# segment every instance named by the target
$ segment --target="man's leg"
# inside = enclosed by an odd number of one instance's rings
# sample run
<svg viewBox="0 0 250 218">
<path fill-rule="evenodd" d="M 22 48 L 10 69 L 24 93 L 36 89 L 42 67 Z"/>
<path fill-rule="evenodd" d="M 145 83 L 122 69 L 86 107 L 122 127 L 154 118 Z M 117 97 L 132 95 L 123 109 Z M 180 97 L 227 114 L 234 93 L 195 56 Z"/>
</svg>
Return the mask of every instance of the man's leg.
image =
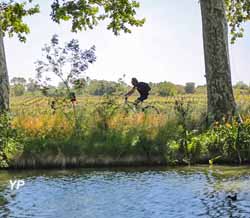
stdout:
<svg viewBox="0 0 250 218">
<path fill-rule="evenodd" d="M 136 99 L 134 103 L 135 106 L 137 107 L 139 103 L 143 102 L 140 100 L 140 97 Z"/>
<path fill-rule="evenodd" d="M 136 106 L 140 103 L 147 99 L 148 98 L 148 94 L 146 95 L 142 95 L 138 98 L 136 99 L 135 104 Z"/>
<path fill-rule="evenodd" d="M 142 102 L 148 98 L 148 94 L 144 94 L 146 95 L 139 96 L 141 97 L 139 98 L 141 102 Z"/>
</svg>

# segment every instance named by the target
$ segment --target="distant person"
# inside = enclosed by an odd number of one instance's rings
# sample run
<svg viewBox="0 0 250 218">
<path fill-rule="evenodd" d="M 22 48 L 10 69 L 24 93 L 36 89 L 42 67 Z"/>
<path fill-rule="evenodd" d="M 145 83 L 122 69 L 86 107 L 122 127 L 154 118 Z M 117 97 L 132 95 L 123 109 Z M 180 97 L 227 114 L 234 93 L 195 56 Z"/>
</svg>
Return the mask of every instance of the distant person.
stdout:
<svg viewBox="0 0 250 218">
<path fill-rule="evenodd" d="M 133 86 L 133 88 L 126 94 L 125 95 L 125 100 L 127 100 L 129 96 L 131 96 L 135 91 L 136 89 L 139 92 L 140 96 L 136 99 L 135 103 L 136 105 L 140 103 L 141 102 L 142 102 L 148 98 L 149 92 L 151 90 L 150 86 L 146 83 L 142 82 L 137 82 L 139 81 L 135 78 L 132 78 L 131 82 Z"/>
<path fill-rule="evenodd" d="M 76 96 L 74 92 L 71 92 L 70 95 L 70 100 L 73 105 L 76 105 L 77 101 Z"/>
<path fill-rule="evenodd" d="M 56 110 L 56 101 L 54 100 L 52 100 L 50 106 L 52 110 L 52 114 L 55 114 Z"/>
</svg>

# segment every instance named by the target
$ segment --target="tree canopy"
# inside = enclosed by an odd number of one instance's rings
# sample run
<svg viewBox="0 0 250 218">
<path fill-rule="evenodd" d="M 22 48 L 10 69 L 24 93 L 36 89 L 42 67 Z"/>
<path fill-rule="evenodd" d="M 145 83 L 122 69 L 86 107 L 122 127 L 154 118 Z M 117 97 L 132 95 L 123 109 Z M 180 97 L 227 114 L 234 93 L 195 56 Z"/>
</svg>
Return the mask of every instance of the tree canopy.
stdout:
<svg viewBox="0 0 250 218">
<path fill-rule="evenodd" d="M 4 1 L 0 3 L 0 26 L 1 30 L 4 35 L 7 34 L 11 37 L 17 34 L 18 37 L 20 41 L 25 42 L 26 40 L 25 34 L 29 34 L 30 30 L 28 26 L 23 20 L 24 17 L 33 15 L 40 12 L 39 10 L 39 6 L 37 5 L 31 5 L 32 1 L 32 0 L 20 2 L 22 3 L 11 0 L 7 0 L 9 1 Z M 29 2 L 29 7 L 28 8 L 28 4 Z"/>
<path fill-rule="evenodd" d="M 239 38 L 243 37 L 244 27 L 243 29 L 243 24 L 248 21 L 250 20 L 250 0 L 225 0 L 227 12 L 227 18 L 231 31 L 231 43 L 234 43 L 237 38 Z"/>
<path fill-rule="evenodd" d="M 52 11 L 51 16 L 54 21 L 58 23 L 63 20 L 65 21 L 70 20 L 72 21 L 72 31 L 91 29 L 98 24 L 101 20 L 109 19 L 109 24 L 107 25 L 107 29 L 112 30 L 116 36 L 122 31 L 126 33 L 131 33 L 130 26 L 141 26 L 145 23 L 145 19 L 138 19 L 135 17 L 136 13 L 136 9 L 140 7 L 139 3 L 135 1 L 123 0 L 113 0 L 109 1 L 105 0 L 80 0 L 76 1 L 70 0 L 71 1 L 58 0 L 54 0 L 52 6 Z"/>
<path fill-rule="evenodd" d="M 145 22 L 145 18 L 140 19 L 136 17 L 137 10 L 140 6 L 139 2 L 132 0 L 109 0 L 111 1 L 103 0 L 54 0 L 47 3 L 51 5 L 51 13 L 50 15 L 53 21 L 59 23 L 63 21 L 72 21 L 71 31 L 75 32 L 88 29 L 92 29 L 102 21 L 105 20 L 109 20 L 107 27 L 107 29 L 112 30 L 116 36 L 121 32 L 131 33 L 131 26 L 142 26 Z M 21 41 L 25 42 L 26 38 L 25 35 L 31 31 L 28 26 L 23 20 L 24 17 L 36 14 L 40 12 L 39 5 L 32 2 L 35 0 L 25 0 L 21 1 L 9 0 L 3 0 L 0 4 L 0 26 L 4 34 L 7 34 L 11 37 L 16 34 Z M 244 23 L 250 20 L 250 0 L 224 0 L 226 5 L 228 23 L 231 30 L 231 43 L 234 43 L 237 38 L 243 37 L 244 29 Z"/>
</svg>

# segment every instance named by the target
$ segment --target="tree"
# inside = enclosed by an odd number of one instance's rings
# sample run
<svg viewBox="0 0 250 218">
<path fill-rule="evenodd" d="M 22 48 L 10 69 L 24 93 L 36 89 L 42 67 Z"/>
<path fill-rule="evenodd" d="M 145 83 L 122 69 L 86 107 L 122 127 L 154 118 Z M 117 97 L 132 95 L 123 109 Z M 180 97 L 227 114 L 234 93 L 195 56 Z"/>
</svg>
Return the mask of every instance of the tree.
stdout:
<svg viewBox="0 0 250 218">
<path fill-rule="evenodd" d="M 115 93 L 120 92 L 121 88 L 119 83 L 102 80 L 91 80 L 87 88 L 87 92 L 91 95 L 97 96 L 110 95 L 114 94 Z M 124 90 L 123 94 L 125 92 Z"/>
<path fill-rule="evenodd" d="M 243 37 L 244 28 L 242 27 L 243 23 L 250 20 L 250 0 L 200 0 L 202 16 L 204 49 L 206 70 L 208 105 L 208 113 L 210 121 L 216 120 L 220 120 L 224 117 L 229 118 L 236 113 L 236 105 L 233 93 L 231 78 L 231 73 L 229 57 L 228 38 L 228 23 L 231 29 L 231 43 L 234 43 L 237 38 Z"/>
<path fill-rule="evenodd" d="M 207 92 L 207 86 L 205 85 L 198 85 L 196 88 L 195 92 L 198 94 L 206 94 Z"/>
<path fill-rule="evenodd" d="M 35 80 L 31 78 L 29 78 L 28 81 L 27 85 L 26 83 L 27 91 L 33 93 L 34 93 L 34 92 L 39 90 L 39 86 Z"/>
<path fill-rule="evenodd" d="M 185 88 L 185 93 L 187 94 L 191 94 L 195 93 L 195 83 L 191 82 L 187 82 L 189 83 L 186 83 Z"/>
<path fill-rule="evenodd" d="M 240 81 L 236 83 L 234 87 L 234 88 L 238 89 L 247 90 L 249 89 L 249 86 L 242 81 Z"/>
<path fill-rule="evenodd" d="M 3 40 L 1 26 L 0 27 L 0 114 L 4 111 L 9 109 L 9 83 L 7 67 L 5 53 L 4 45 Z"/>
<path fill-rule="evenodd" d="M 22 96 L 25 92 L 25 86 L 21 84 L 15 84 L 13 87 L 14 96 Z"/>
<path fill-rule="evenodd" d="M 204 53 L 205 59 L 205 66 L 207 86 L 208 108 L 208 119 L 210 123 L 215 120 L 220 121 L 224 118 L 228 119 L 232 117 L 235 113 L 236 105 L 233 93 L 231 78 L 231 72 L 229 59 L 228 32 L 228 24 L 226 18 L 225 5 L 223 0 L 200 0 L 202 16 L 203 32 Z"/>
<path fill-rule="evenodd" d="M 26 82 L 27 82 L 25 78 L 21 77 L 15 77 L 11 79 L 11 83 L 15 85 L 19 84 L 24 86 L 25 84 L 26 86 Z"/>
<path fill-rule="evenodd" d="M 173 83 L 169 82 L 160 82 L 162 83 L 158 83 L 157 86 L 157 94 L 160 96 L 166 97 L 167 96 L 175 96 L 177 94 L 177 90 L 175 85 Z"/>
<path fill-rule="evenodd" d="M 229 23 L 229 25 L 231 29 L 231 43 L 233 43 L 235 42 L 237 38 L 239 38 L 243 37 L 244 29 L 243 24 L 248 21 L 250 20 L 250 1 L 248 0 L 225 0 L 227 16 L 227 19 Z"/>
<path fill-rule="evenodd" d="M 51 40 L 50 45 L 45 45 L 43 50 L 45 59 L 36 61 L 37 80 L 39 85 L 43 88 L 45 95 L 49 89 L 49 83 L 52 79 L 49 73 L 52 73 L 62 81 L 66 88 L 67 94 L 66 98 L 70 98 L 72 104 L 75 120 L 77 120 L 76 115 L 75 103 L 76 99 L 72 87 L 77 79 L 78 81 L 80 76 L 88 69 L 89 65 L 96 61 L 95 50 L 95 46 L 93 46 L 87 50 L 83 50 L 80 48 L 79 41 L 74 39 L 67 43 L 62 48 L 60 45 L 58 36 L 54 35 Z M 74 123 L 77 124 L 77 122 Z"/>
<path fill-rule="evenodd" d="M 5 51 L 4 47 L 3 38 L 6 33 L 11 37 L 16 33 L 20 41 L 24 42 L 26 38 L 25 38 L 24 34 L 28 33 L 29 29 L 27 25 L 23 22 L 23 17 L 34 14 L 39 12 L 39 9 L 37 5 L 26 9 L 26 2 L 15 2 L 12 0 L 7 0 L 5 1 L 1 1 L 0 6 L 0 113 L 9 109 L 9 81 L 6 60 Z M 29 0 L 30 3 L 33 0 Z"/>
<path fill-rule="evenodd" d="M 22 77 L 15 77 L 11 79 L 11 84 L 12 82 L 13 86 L 11 86 L 12 91 L 13 89 L 14 95 L 15 96 L 22 96 L 25 92 L 26 79 Z"/>
<path fill-rule="evenodd" d="M 72 32 L 80 31 L 84 28 L 85 29 L 92 29 L 102 21 L 107 19 L 110 21 L 106 28 L 113 31 L 116 36 L 122 31 L 126 33 L 131 33 L 130 26 L 141 26 L 145 23 L 145 19 L 138 19 L 135 17 L 136 13 L 136 9 L 140 7 L 139 3 L 135 1 L 125 0 L 113 0 L 109 1 L 103 0 L 94 0 L 90 1 L 84 0 L 80 0 L 76 1 L 72 0 L 64 1 L 66 0 L 53 0 L 51 17 L 54 22 L 60 23 L 61 21 L 65 21 L 72 20 Z"/>
<path fill-rule="evenodd" d="M 38 83 L 43 87 L 47 87 L 52 79 L 49 74 L 51 72 L 60 79 L 65 86 L 69 93 L 71 92 L 71 88 L 75 81 L 81 79 L 79 78 L 88 68 L 88 66 L 96 61 L 95 50 L 95 46 L 92 46 L 89 50 L 84 50 L 80 49 L 79 41 L 74 39 L 67 43 L 62 48 L 59 43 L 59 39 L 57 35 L 54 35 L 51 40 L 50 45 L 46 44 L 42 50 L 44 53 L 45 59 L 36 61 L 36 65 L 37 77 Z"/>
</svg>

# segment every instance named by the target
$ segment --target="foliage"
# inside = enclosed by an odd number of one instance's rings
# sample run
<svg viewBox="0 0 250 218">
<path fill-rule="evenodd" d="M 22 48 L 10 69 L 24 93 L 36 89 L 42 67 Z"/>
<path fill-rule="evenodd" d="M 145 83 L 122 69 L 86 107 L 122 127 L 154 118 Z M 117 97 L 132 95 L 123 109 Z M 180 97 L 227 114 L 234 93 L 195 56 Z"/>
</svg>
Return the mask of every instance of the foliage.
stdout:
<svg viewBox="0 0 250 218">
<path fill-rule="evenodd" d="M 243 162 L 249 162 L 250 158 L 249 153 L 250 146 L 249 123 L 248 121 L 243 124 L 238 124 L 236 121 L 231 124 L 227 123 L 223 124 L 215 123 L 214 127 L 210 129 L 205 133 L 201 134 L 200 138 L 202 139 L 201 141 L 205 147 L 207 147 L 209 156 L 214 159 L 221 160 L 225 161 L 229 163 L 237 163 L 241 164 Z"/>
<path fill-rule="evenodd" d="M 27 8 L 27 3 L 31 3 L 32 1 L 33 0 L 19 2 L 19 1 L 7 0 L 0 3 L 0 24 L 1 30 L 4 34 L 8 34 L 10 38 L 11 37 L 15 35 L 16 33 L 20 41 L 25 42 L 26 40 L 25 34 L 29 33 L 30 31 L 28 25 L 24 23 L 23 19 L 24 17 L 33 15 L 37 13 L 39 13 L 39 9 L 38 5 L 32 5 L 31 7 Z"/>
<path fill-rule="evenodd" d="M 25 92 L 25 86 L 21 84 L 17 84 L 11 87 L 13 89 L 14 95 L 15 96 L 22 96 Z"/>
<path fill-rule="evenodd" d="M 10 82 L 15 85 L 19 84 L 24 85 L 25 85 L 27 81 L 26 80 L 25 78 L 21 77 L 15 77 L 13 78 L 12 78 Z"/>
<path fill-rule="evenodd" d="M 65 1 L 54 0 L 52 7 L 52 11 L 51 16 L 54 21 L 59 22 L 62 20 L 72 20 L 72 30 L 75 31 L 90 28 L 91 30 L 94 26 L 98 25 L 99 21 L 106 19 L 110 19 L 111 20 L 107 28 L 112 30 L 116 35 L 121 31 L 128 32 L 130 33 L 132 31 L 125 25 L 128 24 L 134 26 L 141 26 L 145 23 L 145 19 L 135 19 L 136 11 L 140 6 L 138 2 L 134 1 L 123 0 L 113 1 L 103 1 L 105 0 L 89 1 L 83 0 L 75 1 L 69 0 L 65 2 Z M 231 42 L 234 43 L 237 38 L 243 37 L 244 30 L 243 25 L 246 22 L 250 20 L 250 4 L 249 0 L 224 0 L 226 5 L 227 18 L 229 25 L 231 29 Z"/>
<path fill-rule="evenodd" d="M 77 95 L 91 95 L 95 96 L 114 95 L 120 96 L 127 92 L 129 87 L 126 83 L 121 80 L 116 81 L 118 82 L 104 80 L 100 80 L 92 79 L 88 77 L 81 76 L 79 79 L 74 80 L 71 86 L 73 92 L 76 92 Z M 168 82 L 161 82 L 157 83 L 149 83 L 150 87 L 152 88 L 150 92 L 150 96 L 173 97 L 180 97 L 185 95 L 185 86 L 172 83 Z M 57 86 L 48 85 L 44 90 L 46 95 L 51 96 L 65 96 L 65 93 L 67 93 L 67 89 L 64 82 L 59 82 Z M 41 88 L 36 80 L 29 78 L 25 85 L 26 88 L 25 93 L 28 95 L 32 94 L 39 95 L 38 91 L 41 91 Z M 234 86 L 234 94 L 243 96 L 243 94 L 247 95 L 250 93 L 250 89 L 246 83 L 242 82 L 237 82 Z M 200 85 L 195 88 L 195 95 L 189 96 L 198 99 L 197 97 L 203 95 L 205 101 L 207 89 L 206 85 Z M 14 83 L 22 83 L 16 81 Z"/>
<path fill-rule="evenodd" d="M 249 86 L 242 81 L 238 81 L 240 82 L 237 82 L 234 86 L 235 89 L 248 90 L 249 88 Z"/>
<path fill-rule="evenodd" d="M 207 92 L 207 86 L 205 85 L 198 85 L 195 90 L 195 93 L 198 94 L 206 94 Z"/>
<path fill-rule="evenodd" d="M 22 142 L 21 136 L 16 129 L 14 129 L 11 125 L 11 119 L 9 115 L 7 114 L 2 114 L 0 117 L 0 168 L 7 167 L 11 161 L 19 156 L 22 152 L 23 146 L 21 140 Z"/>
<path fill-rule="evenodd" d="M 184 131 L 190 130 L 193 127 L 190 127 L 191 121 L 191 115 L 192 109 L 191 102 L 187 101 L 186 103 L 183 98 L 180 100 L 176 100 L 175 103 L 174 110 L 175 110 L 177 122 L 183 127 Z"/>
<path fill-rule="evenodd" d="M 232 35 L 231 39 L 231 43 L 233 43 L 235 42 L 237 38 L 239 38 L 243 37 L 244 30 L 243 25 L 246 22 L 250 20 L 250 1 L 248 0 L 225 0 L 227 12 L 227 17 L 231 31 L 231 35 Z"/>
<path fill-rule="evenodd" d="M 138 2 L 134 1 L 124 0 L 109 1 L 99 0 L 90 1 L 82 0 L 77 1 L 69 0 L 65 1 L 61 0 L 54 0 L 52 6 L 52 11 L 51 16 L 54 21 L 59 23 L 62 21 L 72 20 L 72 31 L 76 32 L 76 31 L 89 28 L 89 29 L 93 29 L 101 20 L 109 19 L 110 21 L 106 29 L 111 29 L 117 36 L 122 30 L 126 33 L 131 33 L 130 26 L 141 26 L 145 23 L 145 19 L 135 19 L 136 9 L 140 6 Z"/>
<path fill-rule="evenodd" d="M 80 31 L 83 29 L 93 29 L 100 21 L 109 20 L 107 28 L 113 31 L 116 36 L 122 31 L 130 34 L 132 26 L 141 26 L 145 23 L 145 19 L 138 19 L 135 17 L 137 12 L 136 10 L 141 6 L 137 1 L 121 0 L 111 1 L 97 0 L 91 0 L 93 1 L 81 0 L 76 1 L 70 0 L 65 1 L 63 0 L 53 0 L 51 6 L 52 10 L 51 15 L 52 20 L 58 23 L 70 20 L 72 21 L 72 32 Z M 26 9 L 27 3 L 31 3 L 33 0 L 23 1 L 6 0 L 0 3 L 0 25 L 4 33 L 8 33 L 12 37 L 16 32 L 21 42 L 26 40 L 25 34 L 29 33 L 29 27 L 23 21 L 23 17 L 39 13 L 39 6 L 30 4 L 30 8 Z M 227 18 L 231 29 L 231 36 L 232 34 L 231 42 L 234 43 L 236 39 L 243 36 L 244 29 L 243 24 L 250 20 L 250 2 L 247 0 L 224 0 L 226 5 Z"/>
<path fill-rule="evenodd" d="M 204 132 L 200 133 L 196 132 L 188 132 L 185 137 L 181 137 L 169 142 L 168 149 L 169 147 L 170 156 L 174 157 L 178 162 L 187 161 L 187 163 L 192 163 L 198 162 L 204 160 L 212 164 L 215 162 L 218 163 L 233 163 L 238 164 L 245 163 L 249 163 L 250 159 L 250 125 L 249 120 L 243 124 L 239 125 L 236 121 L 231 124 L 227 123 L 223 124 L 215 123 L 213 127 Z M 183 147 L 183 142 L 185 138 L 185 147 Z"/>
<path fill-rule="evenodd" d="M 174 84 L 169 82 L 164 82 L 157 84 L 158 91 L 157 89 L 157 91 L 159 96 L 173 96 L 177 95 L 177 90 Z"/>
<path fill-rule="evenodd" d="M 117 94 L 123 94 L 126 92 L 127 88 L 128 87 L 124 84 L 123 84 L 116 82 L 101 80 L 90 80 L 88 85 L 86 86 L 85 93 L 89 94 L 90 95 L 99 96 Z"/>
<path fill-rule="evenodd" d="M 34 92 L 39 90 L 39 86 L 35 80 L 31 78 L 29 78 L 28 81 L 27 85 L 26 83 L 27 91 L 30 92 L 34 93 Z"/>
<path fill-rule="evenodd" d="M 87 85 L 89 79 L 88 76 L 85 80 L 85 78 L 76 79 L 73 83 L 73 88 L 77 94 L 83 94 L 84 89 L 88 86 Z"/>
<path fill-rule="evenodd" d="M 42 91 L 44 95 L 48 95 L 49 83 L 52 79 L 50 75 L 51 72 L 60 79 L 66 88 L 66 95 L 65 99 L 69 99 L 72 103 L 72 108 L 74 113 L 75 121 L 75 125 L 77 125 L 76 112 L 75 104 L 76 100 L 76 96 L 72 89 L 76 81 L 79 81 L 81 75 L 88 69 L 89 65 L 96 61 L 95 50 L 95 46 L 93 46 L 88 50 L 84 50 L 80 49 L 79 41 L 74 39 L 69 42 L 63 47 L 60 46 L 58 36 L 54 35 L 51 40 L 50 45 L 47 45 L 42 49 L 45 55 L 45 60 L 38 60 L 36 63 L 37 78 L 38 84 L 42 87 Z M 54 105 L 58 100 L 56 97 L 53 102 L 51 107 L 55 109 Z"/>
<path fill-rule="evenodd" d="M 70 88 L 74 81 L 78 79 L 88 68 L 88 66 L 96 61 L 95 50 L 95 46 L 93 46 L 88 50 L 84 50 L 80 49 L 80 45 L 78 40 L 73 39 L 69 42 L 62 48 L 59 43 L 59 39 L 57 35 L 54 35 L 51 40 L 50 45 L 45 45 L 42 50 L 45 56 L 44 60 L 38 60 L 36 63 L 37 78 L 39 83 L 42 87 L 47 87 L 52 79 L 49 73 L 51 72 L 60 79 L 68 90 L 70 93 Z"/>
<path fill-rule="evenodd" d="M 190 83 L 186 83 L 185 88 L 185 93 L 190 94 L 196 93 L 195 92 L 195 83 L 189 82 Z"/>
<path fill-rule="evenodd" d="M 157 95 L 157 96 L 161 96 L 165 97 L 172 96 L 180 95 L 185 93 L 184 91 L 184 87 L 182 85 L 178 85 L 173 83 L 164 81 L 165 82 L 153 83 L 149 83 L 150 87 L 152 88 L 150 92 L 150 94 Z"/>
</svg>

